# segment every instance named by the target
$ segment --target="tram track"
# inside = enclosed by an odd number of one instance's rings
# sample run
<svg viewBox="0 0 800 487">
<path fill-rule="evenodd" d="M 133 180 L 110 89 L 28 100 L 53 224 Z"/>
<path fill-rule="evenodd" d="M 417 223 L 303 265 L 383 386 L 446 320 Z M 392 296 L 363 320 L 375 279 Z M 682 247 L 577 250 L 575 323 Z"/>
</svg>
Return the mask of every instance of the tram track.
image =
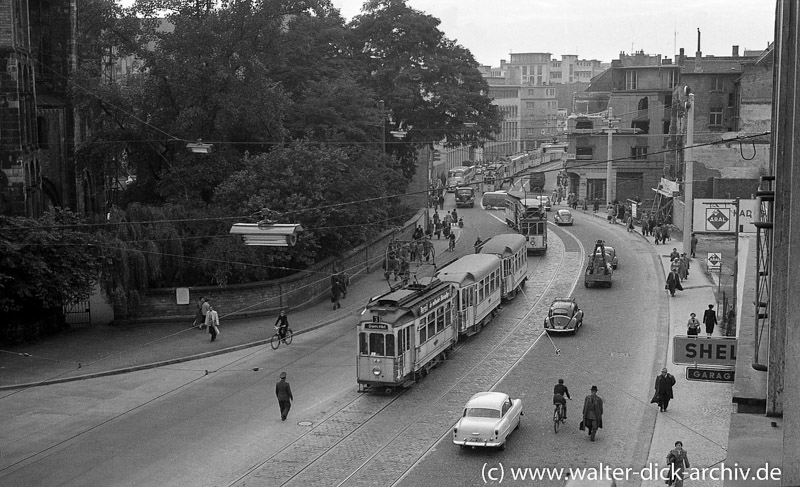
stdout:
<svg viewBox="0 0 800 487">
<path fill-rule="evenodd" d="M 260 462 L 228 485 L 282 485 L 303 483 L 304 477 L 315 478 L 314 470 L 325 471 L 332 476 L 325 485 L 346 485 L 367 470 L 375 460 L 386 456 L 387 451 L 418 423 L 410 418 L 390 435 L 383 435 L 374 441 L 380 442 L 367 448 L 369 453 L 356 459 L 357 463 L 343 468 L 337 481 L 333 472 L 327 471 L 324 466 L 326 458 L 336 454 L 337 447 L 347 450 L 346 442 L 351 441 L 359 443 L 357 436 L 368 436 L 367 428 L 384 426 L 385 420 L 399 421 L 391 415 L 389 409 L 419 385 L 378 401 L 376 395 L 354 397 L 293 441 Z M 490 360 L 497 355 L 497 351 L 510 343 L 524 325 L 528 325 L 530 315 L 549 298 L 559 274 L 554 271 L 547 279 L 537 284 L 538 297 L 531 299 L 524 291 L 516 298 L 525 297 L 528 310 L 485 351 L 482 356 L 444 390 L 438 391 L 432 399 L 426 399 L 427 406 L 414 412 L 414 417 L 423 418 L 432 413 L 448 396 L 455 395 L 463 387 L 465 382 L 485 367 Z M 306 452 L 315 448 L 302 445 L 305 441 L 317 434 L 327 438 L 326 424 L 337 420 L 338 415 L 346 416 L 357 409 L 361 419 L 355 424 L 348 424 L 349 428 L 340 436 L 318 451 L 311 451 L 310 458 L 305 458 L 302 465 L 297 465 L 297 458 L 293 456 L 295 469 L 284 476 L 270 474 L 275 470 L 268 467 L 283 456 L 291 456 L 294 450 Z M 382 485 L 395 485 L 436 446 L 449 430 L 421 449 L 417 451 L 416 458 L 401 471 L 381 480 Z M 514 367 L 536 344 L 541 335 L 517 357 L 515 362 L 497 379 L 493 381 L 492 388 L 496 387 Z M 460 342 L 452 354 L 453 360 L 465 346 L 473 344 L 473 339 Z M 530 276 L 538 274 L 542 259 L 536 259 L 529 271 Z M 555 264 L 556 270 L 563 266 L 566 256 L 562 251 L 561 257 Z M 270 476 L 268 482 L 260 483 L 261 474 Z M 371 481 L 375 481 L 374 474 L 376 469 L 370 469 Z M 476 336 L 483 339 L 487 330 Z M 572 287 L 577 283 L 577 275 Z M 435 378 L 429 375 L 428 380 Z"/>
</svg>

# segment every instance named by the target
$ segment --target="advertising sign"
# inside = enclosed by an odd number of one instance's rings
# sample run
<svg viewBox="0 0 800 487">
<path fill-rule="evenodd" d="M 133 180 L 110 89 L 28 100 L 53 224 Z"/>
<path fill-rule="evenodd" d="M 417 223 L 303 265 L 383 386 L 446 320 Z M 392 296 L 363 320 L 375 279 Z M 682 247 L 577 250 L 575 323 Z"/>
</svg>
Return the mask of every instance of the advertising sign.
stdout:
<svg viewBox="0 0 800 487">
<path fill-rule="evenodd" d="M 693 201 L 693 210 L 692 231 L 703 233 L 712 233 L 731 234 L 735 232 L 736 217 L 736 201 L 729 199 L 706 199 L 698 198 Z M 760 218 L 756 200 L 749 200 L 740 199 L 739 204 L 739 229 L 741 233 L 756 233 L 756 227 L 752 224 Z"/>
<path fill-rule="evenodd" d="M 720 369 L 693 367 L 686 367 L 686 379 L 692 381 L 719 382 L 724 382 L 726 383 L 734 381 L 735 373 L 733 369 Z"/>
<path fill-rule="evenodd" d="M 706 365 L 734 367 L 736 363 L 736 352 L 737 338 L 717 337 L 706 338 L 683 336 L 673 336 L 673 363 L 677 365 Z"/>
<path fill-rule="evenodd" d="M 722 263 L 722 253 L 708 253 L 707 262 L 707 267 L 709 271 L 713 270 L 720 271 Z"/>
</svg>

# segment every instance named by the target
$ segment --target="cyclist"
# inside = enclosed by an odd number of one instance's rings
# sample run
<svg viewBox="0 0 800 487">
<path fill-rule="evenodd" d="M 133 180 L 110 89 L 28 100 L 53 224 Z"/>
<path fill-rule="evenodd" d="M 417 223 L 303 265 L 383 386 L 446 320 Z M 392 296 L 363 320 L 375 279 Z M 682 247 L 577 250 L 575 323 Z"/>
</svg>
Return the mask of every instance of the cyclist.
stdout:
<svg viewBox="0 0 800 487">
<path fill-rule="evenodd" d="M 286 336 L 286 331 L 289 327 L 288 318 L 285 310 L 281 310 L 280 314 L 276 321 L 275 326 L 278 331 L 281 340 L 284 340 Z"/>
<path fill-rule="evenodd" d="M 559 379 L 557 384 L 554 387 L 553 405 L 561 404 L 563 409 L 563 417 L 566 421 L 567 417 L 567 408 L 565 395 L 567 399 L 571 399 L 567 386 L 564 385 L 564 379 Z"/>
</svg>

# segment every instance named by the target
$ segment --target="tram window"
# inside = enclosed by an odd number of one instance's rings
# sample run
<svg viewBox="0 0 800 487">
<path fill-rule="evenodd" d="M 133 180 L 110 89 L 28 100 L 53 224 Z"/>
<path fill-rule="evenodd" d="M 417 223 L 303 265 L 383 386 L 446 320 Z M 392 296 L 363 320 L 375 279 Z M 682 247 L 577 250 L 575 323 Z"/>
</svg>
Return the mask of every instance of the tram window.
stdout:
<svg viewBox="0 0 800 487">
<path fill-rule="evenodd" d="M 362 333 L 358 334 L 360 335 L 360 341 L 359 339 L 360 347 L 360 353 L 363 355 L 367 355 L 369 354 L 369 350 L 367 338 L 367 333 L 362 332 Z"/>
<path fill-rule="evenodd" d="M 395 351 L 395 344 L 394 335 L 392 334 L 387 334 L 386 336 L 385 334 L 386 342 L 386 355 L 389 356 L 394 356 L 398 354 Z"/>
<path fill-rule="evenodd" d="M 411 342 L 411 333 L 412 327 L 407 327 L 405 330 L 405 346 L 404 350 L 410 350 Z"/>
<path fill-rule="evenodd" d="M 437 333 L 443 331 L 445 327 L 444 313 L 444 309 L 443 308 L 439 308 L 436 312 L 436 323 Z"/>
<path fill-rule="evenodd" d="M 451 303 L 447 303 L 445 307 L 445 326 L 450 326 L 452 322 L 452 308 L 450 304 Z"/>
<path fill-rule="evenodd" d="M 385 356 L 384 349 L 384 335 L 380 333 L 370 333 L 369 342 L 369 349 L 371 355 Z"/>
<path fill-rule="evenodd" d="M 434 313 L 432 313 L 428 315 L 427 323 L 428 331 L 428 336 L 429 338 L 434 337 L 432 336 L 436 334 L 435 323 L 435 317 Z"/>
<path fill-rule="evenodd" d="M 427 328 L 426 326 L 422 326 L 419 330 L 419 345 L 423 344 L 427 339 Z"/>
</svg>

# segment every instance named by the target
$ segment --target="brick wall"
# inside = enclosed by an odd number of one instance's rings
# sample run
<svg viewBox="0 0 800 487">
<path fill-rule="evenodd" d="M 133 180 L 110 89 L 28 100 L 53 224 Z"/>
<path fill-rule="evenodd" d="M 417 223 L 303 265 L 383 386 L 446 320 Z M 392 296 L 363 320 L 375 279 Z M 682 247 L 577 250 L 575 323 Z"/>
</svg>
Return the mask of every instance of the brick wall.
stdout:
<svg viewBox="0 0 800 487">
<path fill-rule="evenodd" d="M 196 311 L 196 303 L 200 296 L 207 296 L 221 316 L 242 318 L 275 314 L 282 308 L 295 309 L 303 308 L 330 298 L 330 276 L 334 273 L 345 271 L 353 282 L 369 272 L 382 266 L 388 244 L 393 238 L 410 239 L 416 225 L 422 225 L 425 218 L 425 209 L 421 210 L 399 230 L 391 230 L 383 233 L 371 243 L 359 247 L 339 258 L 330 258 L 301 273 L 273 281 L 217 287 L 211 286 L 189 288 L 190 304 L 176 305 L 176 288 L 153 289 L 148 291 L 137 306 L 131 306 L 128 319 L 116 322 L 163 322 L 181 320 L 191 321 Z"/>
</svg>

